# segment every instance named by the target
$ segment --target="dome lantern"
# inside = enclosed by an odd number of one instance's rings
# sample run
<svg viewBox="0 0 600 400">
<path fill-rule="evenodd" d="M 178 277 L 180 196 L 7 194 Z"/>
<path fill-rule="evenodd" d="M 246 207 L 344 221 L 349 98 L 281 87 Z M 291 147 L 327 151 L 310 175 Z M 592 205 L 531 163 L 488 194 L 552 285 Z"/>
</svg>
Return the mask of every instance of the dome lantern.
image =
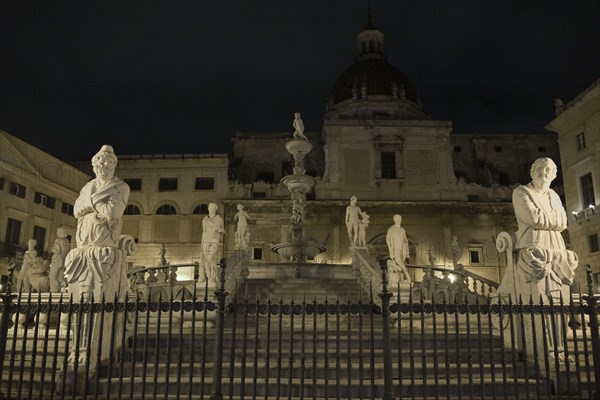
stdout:
<svg viewBox="0 0 600 400">
<path fill-rule="evenodd" d="M 376 28 L 373 23 L 371 13 L 369 12 L 367 25 L 363 31 L 356 35 L 357 51 L 356 61 L 358 62 L 367 59 L 386 59 L 384 48 L 384 33 Z"/>
</svg>

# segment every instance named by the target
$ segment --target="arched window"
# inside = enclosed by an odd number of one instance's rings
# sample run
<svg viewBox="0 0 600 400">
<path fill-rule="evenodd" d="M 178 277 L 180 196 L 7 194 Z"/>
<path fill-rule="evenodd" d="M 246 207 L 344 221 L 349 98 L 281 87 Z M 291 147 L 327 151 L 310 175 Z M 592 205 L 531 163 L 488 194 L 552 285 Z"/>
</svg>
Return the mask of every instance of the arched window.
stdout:
<svg viewBox="0 0 600 400">
<path fill-rule="evenodd" d="M 156 214 L 161 215 L 173 215 L 177 214 L 177 210 L 176 209 L 173 205 L 169 204 L 164 204 L 157 208 L 156 213 Z"/>
<path fill-rule="evenodd" d="M 140 215 L 141 213 L 141 211 L 139 207 L 133 204 L 128 204 L 124 212 L 124 215 Z"/>
<path fill-rule="evenodd" d="M 197 206 L 196 206 L 193 211 L 193 214 L 200 215 L 204 214 L 208 214 L 208 204 L 201 204 Z"/>
</svg>

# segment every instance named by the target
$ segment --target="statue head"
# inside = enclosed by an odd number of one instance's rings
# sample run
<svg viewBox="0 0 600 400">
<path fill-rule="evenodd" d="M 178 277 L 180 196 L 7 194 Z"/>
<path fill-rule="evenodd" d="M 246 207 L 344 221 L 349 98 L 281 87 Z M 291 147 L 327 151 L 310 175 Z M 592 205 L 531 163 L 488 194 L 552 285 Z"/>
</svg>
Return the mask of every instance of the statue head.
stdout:
<svg viewBox="0 0 600 400">
<path fill-rule="evenodd" d="M 237 205 L 237 210 L 240 211 L 242 211 L 244 209 L 244 205 L 240 204 Z"/>
<path fill-rule="evenodd" d="M 399 226 L 401 224 L 402 220 L 402 219 L 401 215 L 397 214 L 393 216 L 393 220 L 395 224 Z"/>
<path fill-rule="evenodd" d="M 28 240 L 28 250 L 30 251 L 34 251 L 36 246 L 37 242 L 35 239 L 32 239 Z"/>
<path fill-rule="evenodd" d="M 57 239 L 58 238 L 66 238 L 67 236 L 66 232 L 65 232 L 64 228 L 60 227 L 59 227 L 56 232 Z"/>
<path fill-rule="evenodd" d="M 544 184 L 549 184 L 556 178 L 557 174 L 557 167 L 553 160 L 547 157 L 543 157 L 535 160 L 531 167 L 530 171 L 530 175 L 533 182 L 538 182 Z"/>
<path fill-rule="evenodd" d="M 296 119 L 299 119 L 301 116 L 302 115 L 298 112 L 295 112 L 294 115 Z"/>
<path fill-rule="evenodd" d="M 97 178 L 103 181 L 107 181 L 113 178 L 116 167 L 118 161 L 113 149 L 111 145 L 103 145 L 99 152 L 94 155 L 91 160 L 94 172 Z"/>
<path fill-rule="evenodd" d="M 357 202 L 357 198 L 356 196 L 352 196 L 350 199 L 350 203 L 351 205 L 355 205 Z"/>
<path fill-rule="evenodd" d="M 215 215 L 217 210 L 218 210 L 218 206 L 216 203 L 212 202 L 208 204 L 208 208 L 209 214 L 211 217 Z"/>
</svg>

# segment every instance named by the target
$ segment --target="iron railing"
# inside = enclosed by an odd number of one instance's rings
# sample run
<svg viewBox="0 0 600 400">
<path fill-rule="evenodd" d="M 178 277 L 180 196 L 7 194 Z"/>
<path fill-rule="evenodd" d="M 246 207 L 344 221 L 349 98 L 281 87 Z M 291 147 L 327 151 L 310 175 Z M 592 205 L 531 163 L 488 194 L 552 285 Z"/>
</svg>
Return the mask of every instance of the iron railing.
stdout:
<svg viewBox="0 0 600 400">
<path fill-rule="evenodd" d="M 156 301 L 142 300 L 139 295 L 121 302 L 105 299 L 86 303 L 60 294 L 11 293 L 10 287 L 4 287 L 0 328 L 0 392 L 5 399 L 104 399 L 193 398 L 278 399 L 282 398 L 391 399 L 597 399 L 600 392 L 600 344 L 598 295 L 592 293 L 592 282 L 588 281 L 589 293 L 554 304 L 534 304 L 533 299 L 503 299 L 460 303 L 410 298 L 408 302 L 396 303 L 401 294 L 388 290 L 385 262 L 382 266 L 382 286 L 380 294 L 352 299 L 304 297 L 289 300 L 252 298 L 226 291 L 226 263 L 222 260 L 220 286 L 213 295 L 207 287 L 195 289 L 192 298 L 160 298 Z M 73 327 L 87 320 L 99 321 L 100 329 L 76 335 Z M 90 343 L 109 343 L 110 351 L 105 353 Z M 98 349 L 86 355 L 79 352 L 81 348 Z M 553 341 L 547 342 L 545 332 L 552 332 Z M 528 326 L 532 327 L 532 337 L 525 335 Z"/>
</svg>

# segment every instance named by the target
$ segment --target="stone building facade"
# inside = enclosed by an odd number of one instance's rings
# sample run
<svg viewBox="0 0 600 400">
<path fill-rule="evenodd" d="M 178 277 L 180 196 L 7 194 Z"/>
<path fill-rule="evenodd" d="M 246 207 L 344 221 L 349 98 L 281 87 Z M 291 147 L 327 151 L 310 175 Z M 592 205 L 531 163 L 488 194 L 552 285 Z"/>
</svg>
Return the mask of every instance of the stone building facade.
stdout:
<svg viewBox="0 0 600 400">
<path fill-rule="evenodd" d="M 74 238 L 77 222 L 73 215 L 73 205 L 80 190 L 91 177 L 87 174 L 4 131 L 0 131 L 0 236 L 0 273 L 7 274 L 8 259 L 26 248 L 27 241 L 33 238 L 37 241 L 36 249 L 42 255 L 51 249 L 56 237 L 56 230 L 61 226 L 70 238 Z"/>
<path fill-rule="evenodd" d="M 569 222 L 568 227 L 572 248 L 579 255 L 580 267 L 577 271 L 577 278 L 581 283 L 585 282 L 585 271 L 582 266 L 590 263 L 596 276 L 596 285 L 600 284 L 600 152 L 600 80 L 599 79 L 565 106 L 560 100 L 556 100 L 556 117 L 545 128 L 558 133 L 567 212 L 569 216 Z"/>
<path fill-rule="evenodd" d="M 132 235 L 138 243 L 138 251 L 134 258 L 129 260 L 130 265 L 156 265 L 160 262 L 159 250 L 163 243 L 167 249 L 167 258 L 172 264 L 198 262 L 200 244 L 202 236 L 202 218 L 208 214 L 208 204 L 213 201 L 223 210 L 223 199 L 227 198 L 229 193 L 228 176 L 228 156 L 223 154 L 173 154 L 167 155 L 132 156 L 120 156 L 116 174 L 130 185 L 129 203 L 124 215 L 123 233 Z"/>
</svg>

